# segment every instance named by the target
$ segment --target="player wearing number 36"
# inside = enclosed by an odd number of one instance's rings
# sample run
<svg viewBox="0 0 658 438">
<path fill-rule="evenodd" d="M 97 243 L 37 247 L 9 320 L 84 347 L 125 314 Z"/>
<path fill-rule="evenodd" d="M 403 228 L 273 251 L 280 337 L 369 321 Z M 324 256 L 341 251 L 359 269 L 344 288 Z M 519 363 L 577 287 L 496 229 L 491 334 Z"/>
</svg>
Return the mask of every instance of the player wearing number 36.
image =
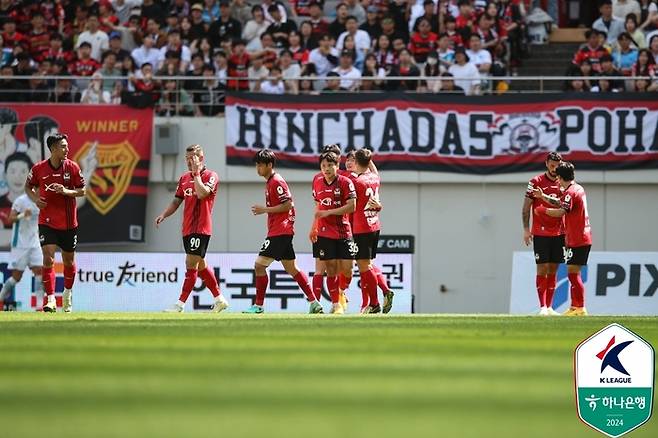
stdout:
<svg viewBox="0 0 658 438">
<path fill-rule="evenodd" d="M 183 312 L 185 303 L 195 285 L 197 277 L 201 278 L 214 297 L 213 312 L 220 312 L 228 307 L 228 302 L 221 294 L 217 280 L 212 270 L 205 261 L 205 257 L 212 231 L 212 211 L 219 184 L 217 173 L 206 168 L 204 161 L 204 154 L 200 145 L 192 145 L 186 148 L 185 158 L 189 172 L 186 172 L 180 177 L 174 199 L 156 219 L 156 228 L 168 217 L 175 213 L 181 203 L 184 203 L 182 232 L 184 249 L 186 253 L 186 272 L 181 294 L 178 300 L 171 309 L 165 310 L 171 312 Z"/>
</svg>

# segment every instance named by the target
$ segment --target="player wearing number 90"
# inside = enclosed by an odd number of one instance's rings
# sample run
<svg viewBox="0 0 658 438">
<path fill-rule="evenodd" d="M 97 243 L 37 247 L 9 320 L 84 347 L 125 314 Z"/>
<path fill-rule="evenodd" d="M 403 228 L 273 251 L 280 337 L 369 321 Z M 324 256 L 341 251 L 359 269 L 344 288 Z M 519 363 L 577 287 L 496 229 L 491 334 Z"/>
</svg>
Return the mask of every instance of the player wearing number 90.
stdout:
<svg viewBox="0 0 658 438">
<path fill-rule="evenodd" d="M 228 302 L 221 294 L 217 280 L 211 268 L 206 264 L 205 257 L 208 245 L 212 232 L 212 211 L 219 183 L 217 174 L 205 167 L 203 150 L 200 145 L 196 144 L 186 148 L 185 158 L 189 172 L 185 172 L 180 178 L 175 196 L 171 203 L 156 219 L 156 227 L 177 210 L 180 204 L 184 202 L 182 233 L 186 257 L 186 272 L 181 294 L 178 300 L 171 309 L 165 310 L 171 312 L 183 312 L 185 303 L 191 292 L 199 276 L 214 296 L 213 312 L 218 313 L 228 307 Z"/>
<path fill-rule="evenodd" d="M 307 275 L 297 267 L 293 244 L 295 212 L 292 196 L 285 180 L 273 170 L 276 160 L 275 154 L 270 150 L 265 149 L 256 153 L 253 160 L 255 164 L 258 175 L 266 179 L 266 188 L 265 192 L 266 206 L 258 205 L 253 205 L 251 209 L 254 215 L 268 214 L 268 231 L 266 239 L 255 262 L 255 279 L 257 292 L 255 302 L 245 313 L 263 313 L 264 300 L 268 283 L 267 268 L 275 260 L 280 261 L 287 273 L 293 277 L 305 294 L 310 304 L 310 313 L 323 313 L 323 309 L 317 300 L 310 286 Z"/>
</svg>

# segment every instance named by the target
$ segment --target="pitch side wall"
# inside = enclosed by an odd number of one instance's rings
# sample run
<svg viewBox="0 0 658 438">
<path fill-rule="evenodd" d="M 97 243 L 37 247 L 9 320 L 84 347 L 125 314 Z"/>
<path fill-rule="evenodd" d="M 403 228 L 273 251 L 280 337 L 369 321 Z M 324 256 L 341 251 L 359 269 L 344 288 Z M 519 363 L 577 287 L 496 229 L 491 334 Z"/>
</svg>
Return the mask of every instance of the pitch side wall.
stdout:
<svg viewBox="0 0 658 438">
<path fill-rule="evenodd" d="M 506 313 L 509 308 L 512 251 L 522 250 L 521 206 L 526 183 L 534 174 L 511 174 L 486 177 L 426 172 L 396 171 L 382 173 L 383 230 L 384 234 L 412 234 L 416 236 L 416 251 L 414 259 L 414 291 L 417 312 L 478 313 Z M 163 157 L 153 152 L 147 212 L 146 244 L 138 249 L 145 251 L 182 251 L 180 236 L 180 215 L 175 216 L 156 230 L 152 221 L 172 198 L 177 176 L 185 169 L 183 157 L 185 146 L 198 142 L 205 147 L 208 165 L 219 173 L 221 183 L 214 216 L 215 234 L 210 244 L 210 251 L 256 252 L 264 239 L 265 216 L 255 217 L 250 214 L 250 205 L 264 202 L 264 184 L 252 168 L 225 165 L 224 140 L 225 120 L 221 118 L 156 119 L 156 124 L 177 123 L 180 128 L 180 155 Z M 623 251 L 657 251 L 658 244 L 658 171 L 628 171 L 606 172 L 578 172 L 578 179 L 586 187 L 594 238 L 594 250 Z M 311 248 L 307 235 L 313 212 L 309 183 L 314 172 L 281 169 L 293 192 L 297 213 L 295 246 L 298 252 L 310 252 Z M 136 246 L 115 246 L 107 249 L 134 251 Z M 534 284 L 528 284 L 528 294 L 534 294 Z M 442 284 L 447 292 L 439 292 Z M 182 258 L 171 263 L 183 263 Z"/>
</svg>

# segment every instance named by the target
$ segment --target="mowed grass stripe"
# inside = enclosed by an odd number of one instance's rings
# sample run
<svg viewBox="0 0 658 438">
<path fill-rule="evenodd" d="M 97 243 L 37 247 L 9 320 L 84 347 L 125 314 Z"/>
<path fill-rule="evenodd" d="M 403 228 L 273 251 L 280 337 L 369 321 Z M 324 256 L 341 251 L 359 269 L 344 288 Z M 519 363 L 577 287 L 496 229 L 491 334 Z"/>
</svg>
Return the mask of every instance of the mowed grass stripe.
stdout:
<svg viewBox="0 0 658 438">
<path fill-rule="evenodd" d="M 127 437 L 158 436 L 445 436 L 597 436 L 578 421 L 573 402 L 572 355 L 576 344 L 611 321 L 621 322 L 655 344 L 658 339 L 658 318 L 592 318 L 576 319 L 470 316 L 321 317 L 274 315 L 259 317 L 236 315 L 87 314 L 51 315 L 0 313 L 0 401 L 2 422 L 9 425 L 12 437 L 43 437 L 44 431 L 39 421 L 45 406 L 50 415 L 46 437 L 97 436 Z M 652 422 L 632 435 L 653 436 L 658 431 Z"/>
</svg>

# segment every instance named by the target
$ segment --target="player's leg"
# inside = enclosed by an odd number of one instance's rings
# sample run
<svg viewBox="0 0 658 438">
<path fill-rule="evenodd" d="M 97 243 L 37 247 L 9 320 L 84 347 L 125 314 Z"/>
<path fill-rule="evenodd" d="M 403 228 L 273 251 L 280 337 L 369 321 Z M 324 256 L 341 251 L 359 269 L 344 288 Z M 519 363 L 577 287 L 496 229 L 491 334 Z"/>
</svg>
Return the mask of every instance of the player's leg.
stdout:
<svg viewBox="0 0 658 438">
<path fill-rule="evenodd" d="M 264 301 L 269 281 L 267 269 L 273 262 L 275 258 L 258 255 L 254 263 L 254 270 L 256 290 L 256 296 L 253 305 L 242 313 L 259 314 L 264 313 Z"/>
<path fill-rule="evenodd" d="M 565 250 L 564 251 L 565 242 L 564 235 L 558 236 L 551 239 L 551 248 L 550 261 L 548 264 L 548 271 L 546 277 L 546 302 L 548 313 L 549 315 L 556 316 L 561 314 L 553 310 L 553 301 L 557 280 L 557 271 L 560 264 L 564 262 L 564 258 Z"/>
<path fill-rule="evenodd" d="M 361 285 L 363 301 L 361 312 L 365 314 L 372 313 L 381 313 L 381 308 L 378 300 L 377 291 L 377 278 L 372 266 L 372 260 L 376 254 L 376 246 L 378 242 L 378 233 L 375 232 L 371 233 L 365 233 L 354 235 L 354 243 L 356 251 L 355 257 L 361 278 Z"/>
<path fill-rule="evenodd" d="M 323 313 L 322 307 L 316 298 L 314 293 L 309 283 L 307 275 L 299 269 L 295 258 L 291 259 L 287 258 L 280 261 L 288 274 L 291 275 L 305 295 L 307 300 L 310 304 L 309 313 L 314 314 L 319 313 Z"/>
<path fill-rule="evenodd" d="M 327 285 L 332 303 L 332 308 L 330 313 L 340 314 L 344 314 L 344 309 L 340 303 L 339 283 L 338 276 L 339 270 L 338 263 L 338 259 L 331 259 L 325 260 L 325 264 L 327 276 Z"/>
<path fill-rule="evenodd" d="M 42 246 L 43 264 L 42 277 L 44 290 L 47 296 L 47 301 L 43 308 L 43 312 L 56 312 L 55 287 L 54 256 L 57 246 L 54 244 L 47 244 Z"/>
<path fill-rule="evenodd" d="M 536 265 L 536 290 L 538 295 L 539 309 L 539 315 L 546 316 L 548 315 L 546 300 L 546 291 L 548 267 L 547 264 L 550 260 L 550 238 L 542 236 L 533 236 L 533 247 Z"/>
<path fill-rule="evenodd" d="M 313 242 L 313 256 L 315 260 L 315 268 L 312 283 L 314 295 L 319 302 L 321 301 L 325 271 L 326 269 L 324 263 L 320 258 L 319 251 L 319 247 L 317 242 Z"/>
<path fill-rule="evenodd" d="M 585 247 L 568 248 L 567 253 L 567 269 L 570 286 L 571 304 L 570 309 L 563 315 L 570 316 L 583 316 L 587 315 L 587 311 L 585 307 L 585 288 L 582 280 L 581 273 L 582 266 L 586 266 L 591 246 L 583 246 Z"/>
<path fill-rule="evenodd" d="M 16 269 L 13 269 L 9 278 L 5 282 L 2 287 L 0 291 L 0 302 L 4 302 L 6 300 L 11 297 L 11 295 L 15 288 L 15 285 L 20 282 L 21 278 L 22 278 L 23 272 Z"/>
<path fill-rule="evenodd" d="M 339 301 L 345 312 L 347 310 L 348 302 L 347 291 L 352 280 L 353 276 L 353 272 L 354 260 L 350 259 L 351 260 L 339 260 Z"/>
<path fill-rule="evenodd" d="M 183 312 L 185 304 L 195 285 L 198 275 L 198 270 L 200 262 L 204 259 L 198 255 L 188 253 L 185 260 L 186 270 L 184 279 L 179 298 L 172 308 L 164 310 L 167 312 Z"/>
<path fill-rule="evenodd" d="M 68 313 L 72 311 L 72 289 L 74 284 L 76 271 L 75 258 L 75 251 L 77 244 L 77 229 L 70 229 L 72 230 L 60 231 L 56 231 L 58 241 L 58 245 L 61 250 L 64 275 L 64 289 L 62 297 L 62 305 L 63 311 Z"/>
<path fill-rule="evenodd" d="M 218 282 L 212 269 L 208 265 L 205 259 L 207 248 L 209 244 L 210 236 L 204 235 L 200 237 L 200 247 L 197 255 L 201 258 L 197 266 L 197 276 L 202 279 L 202 280 L 213 296 L 214 301 L 212 309 L 213 313 L 218 313 L 224 310 L 229 306 L 228 302 L 221 293 Z"/>
</svg>

